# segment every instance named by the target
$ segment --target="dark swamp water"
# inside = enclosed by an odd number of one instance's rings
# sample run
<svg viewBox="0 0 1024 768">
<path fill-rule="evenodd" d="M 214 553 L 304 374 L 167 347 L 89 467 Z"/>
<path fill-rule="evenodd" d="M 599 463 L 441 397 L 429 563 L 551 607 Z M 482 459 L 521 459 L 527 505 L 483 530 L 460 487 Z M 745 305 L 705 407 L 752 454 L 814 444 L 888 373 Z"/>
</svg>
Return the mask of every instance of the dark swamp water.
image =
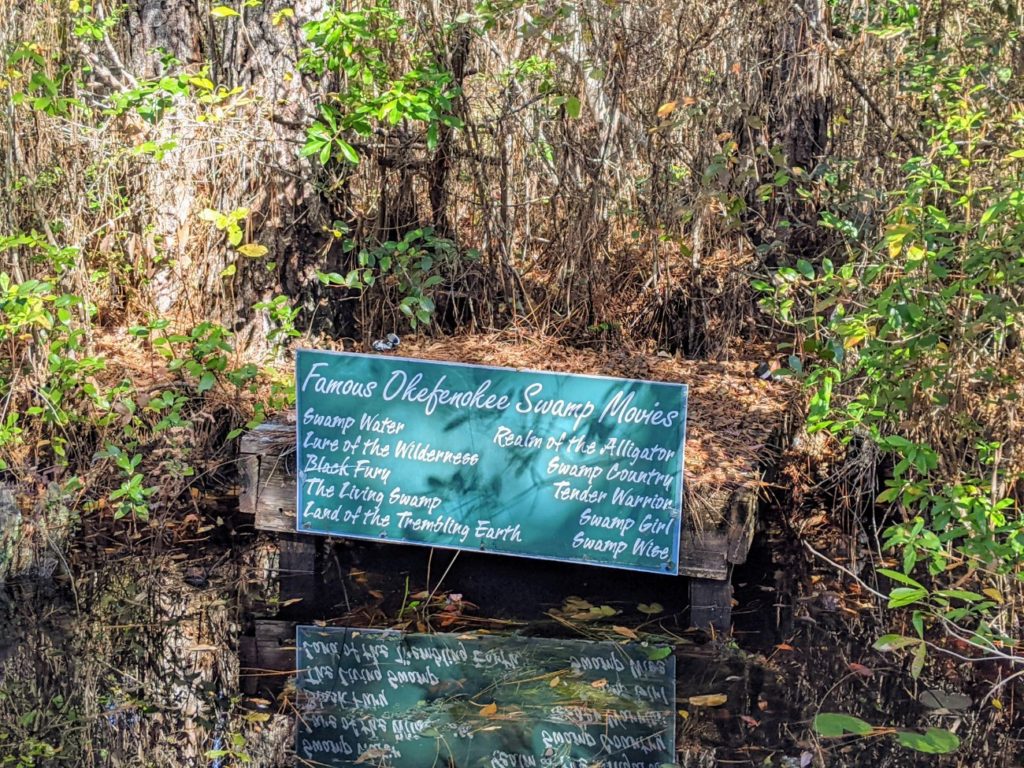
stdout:
<svg viewBox="0 0 1024 768">
<path fill-rule="evenodd" d="M 413 632 L 481 633 L 498 636 L 625 642 L 632 637 L 671 645 L 675 666 L 675 766 L 1021 766 L 1021 721 L 1004 689 L 1002 709 L 982 700 L 992 685 L 953 660 L 936 658 L 915 681 L 905 657 L 870 650 L 880 631 L 868 602 L 769 529 L 760 533 L 748 563 L 737 570 L 733 631 L 716 637 L 689 630 L 686 586 L 682 579 L 495 556 L 394 545 L 319 542 L 314 568 L 303 568 L 292 547 L 230 524 L 203 526 L 175 547 L 158 546 L 148 533 L 128 542 L 108 540 L 102 533 L 86 535 L 68 558 L 50 557 L 49 565 L 0 587 L 0 766 L 258 766 L 321 765 L 295 756 L 296 710 L 294 625 L 397 628 Z M 962 741 L 957 752 L 942 756 L 916 753 L 896 744 L 890 732 L 897 727 L 949 729 Z M 827 739 L 816 737 L 809 724 L 818 712 L 847 712 L 877 726 L 872 735 Z M 536 765 L 603 765 L 600 761 L 574 763 L 540 751 Z M 370 752 L 358 764 L 388 766 L 387 756 Z"/>
</svg>

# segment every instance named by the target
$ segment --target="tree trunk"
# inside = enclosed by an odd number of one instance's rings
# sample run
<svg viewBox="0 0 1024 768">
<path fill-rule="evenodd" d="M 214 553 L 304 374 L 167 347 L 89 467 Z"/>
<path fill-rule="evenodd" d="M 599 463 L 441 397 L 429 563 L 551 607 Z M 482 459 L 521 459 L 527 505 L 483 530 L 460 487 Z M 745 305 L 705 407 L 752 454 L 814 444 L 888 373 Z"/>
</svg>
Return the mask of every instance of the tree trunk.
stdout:
<svg viewBox="0 0 1024 768">
<path fill-rule="evenodd" d="M 155 306 L 159 312 L 232 323 L 244 343 L 266 347 L 269 327 L 252 305 L 283 293 L 303 308 L 298 324 L 329 332 L 352 331 L 347 311 L 327 301 L 316 272 L 337 268 L 328 262 L 324 227 L 331 215 L 316 188 L 314 164 L 298 154 L 316 110 L 312 83 L 298 73 L 297 62 L 304 47 L 300 22 L 324 13 L 327 0 L 299 0 L 291 5 L 294 15 L 277 16 L 271 3 L 239 8 L 240 15 L 216 19 L 202 0 L 141 0 L 124 16 L 119 37 L 121 52 L 97 45 L 93 54 L 116 71 L 121 55 L 128 79 L 158 78 L 182 70 L 195 74 L 208 65 L 208 78 L 219 86 L 240 91 L 210 108 L 202 121 L 184 108 L 155 126 L 141 126 L 146 140 L 174 140 L 179 148 L 173 160 L 156 166 L 138 182 L 138 193 L 146 197 L 156 218 L 154 231 L 141 245 L 156 265 L 152 274 Z M 269 249 L 265 258 L 242 258 L 209 223 L 197 218 L 204 207 L 224 212 L 247 207 L 243 243 L 257 243 Z M 162 62 L 169 54 L 182 64 Z"/>
<path fill-rule="evenodd" d="M 803 177 L 796 180 L 803 185 L 825 155 L 828 142 L 828 128 L 832 111 L 833 73 L 827 50 L 820 36 L 828 34 L 827 9 L 825 0 L 799 0 L 785 17 L 774 37 L 778 48 L 777 63 L 767 95 L 773 120 L 769 124 L 770 132 L 782 144 L 789 167 L 801 169 Z M 818 209 L 813 200 L 786 195 L 779 198 L 781 203 L 768 219 L 774 222 L 784 219 L 790 221 L 791 227 L 776 232 L 789 253 L 814 259 L 821 246 L 822 231 L 818 226 Z"/>
</svg>

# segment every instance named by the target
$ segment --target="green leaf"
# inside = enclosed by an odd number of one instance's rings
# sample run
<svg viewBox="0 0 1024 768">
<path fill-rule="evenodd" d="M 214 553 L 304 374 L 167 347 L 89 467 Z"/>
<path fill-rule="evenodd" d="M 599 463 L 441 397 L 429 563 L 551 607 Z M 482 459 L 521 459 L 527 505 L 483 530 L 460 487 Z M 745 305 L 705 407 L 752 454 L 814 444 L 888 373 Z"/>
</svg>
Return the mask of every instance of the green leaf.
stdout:
<svg viewBox="0 0 1024 768">
<path fill-rule="evenodd" d="M 967 602 L 976 602 L 985 599 L 982 595 L 964 590 L 952 589 L 948 589 L 946 590 L 937 590 L 934 594 L 941 596 L 963 600 Z"/>
<path fill-rule="evenodd" d="M 947 754 L 956 750 L 960 744 L 960 740 L 957 735 L 945 729 L 933 728 L 928 728 L 924 734 L 912 731 L 898 731 L 896 735 L 897 741 L 903 746 L 919 752 L 930 754 Z"/>
<path fill-rule="evenodd" d="M 926 659 L 927 647 L 925 643 L 921 641 L 915 650 L 910 670 L 912 678 L 916 680 L 919 678 L 923 670 Z"/>
<path fill-rule="evenodd" d="M 252 243 L 248 243 L 237 248 L 238 252 L 244 256 L 251 258 L 258 258 L 265 255 L 268 251 L 266 247 L 260 244 Z"/>
<path fill-rule="evenodd" d="M 895 634 L 885 634 L 877 639 L 873 645 L 873 649 L 884 652 L 898 650 L 910 646 L 916 645 L 921 643 L 921 639 Z"/>
<path fill-rule="evenodd" d="M 903 607 L 918 602 L 927 597 L 927 590 L 923 588 L 917 588 L 901 587 L 895 589 L 889 594 L 888 608 L 896 608 Z"/>
<path fill-rule="evenodd" d="M 906 575 L 900 572 L 889 569 L 880 568 L 876 571 L 894 581 L 919 589 L 926 589 L 923 585 Z"/>
<path fill-rule="evenodd" d="M 574 119 L 579 118 L 581 111 L 581 104 L 579 99 L 575 97 L 568 97 L 564 104 L 566 112 L 569 117 Z"/>
<path fill-rule="evenodd" d="M 201 377 L 197 389 L 198 393 L 202 393 L 212 388 L 216 381 L 214 374 L 210 372 L 205 372 Z"/>
<path fill-rule="evenodd" d="M 347 161 L 354 165 L 358 165 L 360 161 L 359 155 L 358 154 L 352 145 L 340 139 L 336 139 L 336 144 L 342 155 Z"/>
<path fill-rule="evenodd" d="M 322 284 L 329 285 L 345 285 L 345 278 L 338 273 L 334 272 L 329 273 L 321 272 L 317 272 L 318 279 Z"/>
<path fill-rule="evenodd" d="M 645 648 L 645 652 L 649 660 L 656 661 L 664 659 L 671 655 L 672 651 L 671 646 L 658 646 L 654 647 L 649 647 Z"/>
<path fill-rule="evenodd" d="M 640 603 L 637 607 L 638 611 L 646 615 L 653 615 L 661 613 L 665 610 L 660 603 L 655 602 L 650 604 Z"/>
<path fill-rule="evenodd" d="M 237 11 L 227 6 L 217 6 L 210 10 L 210 15 L 216 18 L 226 18 L 240 15 Z"/>
<path fill-rule="evenodd" d="M 815 732 L 826 738 L 836 738 L 841 737 L 847 733 L 863 736 L 869 735 L 874 728 L 865 721 L 853 716 L 840 713 L 819 713 L 814 719 L 812 726 Z"/>
</svg>

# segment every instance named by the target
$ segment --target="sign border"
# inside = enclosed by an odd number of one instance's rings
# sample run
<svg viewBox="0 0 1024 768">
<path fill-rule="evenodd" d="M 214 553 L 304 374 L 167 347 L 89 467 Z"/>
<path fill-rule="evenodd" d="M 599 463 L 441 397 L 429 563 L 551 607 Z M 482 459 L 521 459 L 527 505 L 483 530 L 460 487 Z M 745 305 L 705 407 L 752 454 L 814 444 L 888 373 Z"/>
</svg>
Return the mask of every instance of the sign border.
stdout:
<svg viewBox="0 0 1024 768">
<path fill-rule="evenodd" d="M 681 382 L 671 382 L 611 376 L 599 374 L 583 374 L 527 368 L 408 357 L 404 356 L 317 349 L 300 347 L 295 350 L 295 399 L 296 475 L 296 533 L 322 537 L 435 548 L 459 552 L 463 551 L 578 565 L 602 567 L 619 570 L 674 576 L 679 576 L 684 515 L 685 463 L 685 451 L 689 405 L 689 385 Z M 676 495 L 676 500 L 679 512 L 672 559 L 662 568 L 618 564 L 591 559 L 588 554 L 578 558 L 561 558 L 550 556 L 465 546 L 456 546 L 388 537 L 383 534 L 376 536 L 361 534 L 340 534 L 309 530 L 301 527 L 301 504 L 304 473 L 300 461 L 301 392 L 298 377 L 299 356 L 304 353 L 334 356 L 339 358 L 354 357 L 391 360 L 442 366 L 451 365 L 481 369 L 568 376 L 589 379 L 647 384 L 653 383 L 680 388 L 685 404 L 681 414 L 679 455 L 681 476 Z"/>
</svg>

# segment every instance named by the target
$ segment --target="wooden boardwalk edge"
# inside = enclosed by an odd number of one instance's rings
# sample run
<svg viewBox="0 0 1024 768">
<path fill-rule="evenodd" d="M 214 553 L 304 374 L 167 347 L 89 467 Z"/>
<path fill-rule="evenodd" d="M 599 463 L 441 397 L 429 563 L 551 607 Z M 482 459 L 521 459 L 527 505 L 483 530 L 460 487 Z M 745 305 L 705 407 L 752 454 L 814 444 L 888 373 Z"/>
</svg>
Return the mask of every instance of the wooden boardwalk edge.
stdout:
<svg viewBox="0 0 1024 768">
<path fill-rule="evenodd" d="M 257 530 L 281 533 L 296 533 L 295 431 L 293 425 L 277 422 L 267 422 L 242 437 L 238 462 L 241 479 L 240 512 L 254 516 Z M 728 580 L 731 565 L 744 562 L 752 540 L 756 523 L 758 498 L 756 492 L 741 487 L 733 496 L 722 528 L 704 531 L 687 528 L 681 533 L 680 575 L 715 580 Z"/>
<path fill-rule="evenodd" d="M 776 457 L 787 444 L 790 423 L 786 420 L 780 427 L 757 477 L 749 478 L 732 493 L 720 515 L 721 525 L 711 530 L 701 530 L 685 525 L 680 538 L 680 574 L 690 580 L 691 619 L 695 626 L 713 626 L 719 630 L 728 628 L 731 604 L 731 574 L 733 566 L 745 562 L 756 530 L 762 477 L 771 474 Z M 240 512 L 254 517 L 254 527 L 258 530 L 306 539 L 296 529 L 295 426 L 282 421 L 266 422 L 246 434 L 241 439 L 238 462 L 241 479 Z"/>
</svg>

